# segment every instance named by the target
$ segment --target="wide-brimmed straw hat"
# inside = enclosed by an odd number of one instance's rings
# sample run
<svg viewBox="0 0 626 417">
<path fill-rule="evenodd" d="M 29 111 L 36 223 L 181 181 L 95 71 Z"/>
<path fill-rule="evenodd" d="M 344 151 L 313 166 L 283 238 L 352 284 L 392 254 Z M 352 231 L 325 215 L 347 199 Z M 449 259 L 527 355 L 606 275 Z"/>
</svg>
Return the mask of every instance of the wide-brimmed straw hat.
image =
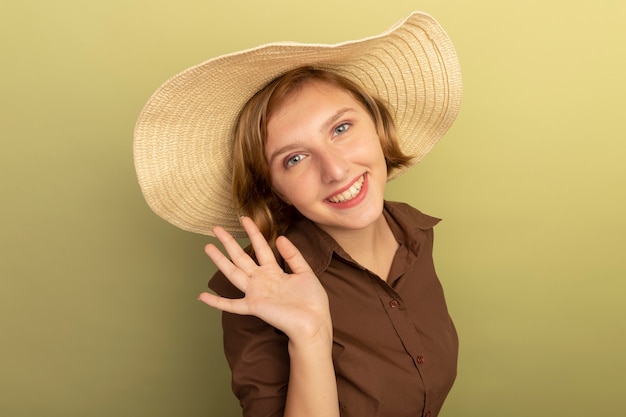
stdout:
<svg viewBox="0 0 626 417">
<path fill-rule="evenodd" d="M 135 167 L 141 189 L 148 204 L 155 213 L 181 229 L 212 236 L 213 226 L 220 225 L 237 237 L 244 235 L 231 193 L 232 153 L 235 125 L 242 107 L 259 90 L 275 78 L 294 68 L 305 66 L 332 70 L 364 87 L 387 104 L 396 124 L 401 148 L 406 154 L 415 155 L 413 163 L 418 162 L 446 132 L 458 113 L 462 89 L 459 63 L 452 43 L 438 22 L 427 14 L 415 12 L 379 35 L 332 45 L 285 42 L 268 44 L 215 58 L 185 70 L 164 83 L 151 97 L 140 114 L 135 128 L 134 143 Z"/>
</svg>

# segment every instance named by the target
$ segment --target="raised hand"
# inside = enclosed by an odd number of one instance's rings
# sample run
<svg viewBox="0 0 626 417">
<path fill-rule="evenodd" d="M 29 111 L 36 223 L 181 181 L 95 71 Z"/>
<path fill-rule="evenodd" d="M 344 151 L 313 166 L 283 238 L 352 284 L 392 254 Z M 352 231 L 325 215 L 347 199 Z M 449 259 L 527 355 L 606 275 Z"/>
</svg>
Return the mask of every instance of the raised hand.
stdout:
<svg viewBox="0 0 626 417">
<path fill-rule="evenodd" d="M 303 341 L 320 336 L 332 338 L 332 325 L 329 311 L 327 294 L 299 251 L 286 237 L 279 237 L 276 242 L 276 248 L 294 273 L 288 274 L 279 266 L 269 245 L 254 223 L 250 218 L 242 217 L 242 224 L 249 237 L 257 258 L 257 263 L 243 250 L 232 236 L 221 227 L 214 228 L 214 234 L 224 246 L 231 259 L 230 261 L 215 245 L 209 244 L 205 249 L 207 254 L 230 281 L 246 295 L 242 299 L 229 299 L 208 293 L 202 293 L 199 299 L 212 307 L 232 313 L 255 316 L 284 332 L 292 342 Z"/>
</svg>

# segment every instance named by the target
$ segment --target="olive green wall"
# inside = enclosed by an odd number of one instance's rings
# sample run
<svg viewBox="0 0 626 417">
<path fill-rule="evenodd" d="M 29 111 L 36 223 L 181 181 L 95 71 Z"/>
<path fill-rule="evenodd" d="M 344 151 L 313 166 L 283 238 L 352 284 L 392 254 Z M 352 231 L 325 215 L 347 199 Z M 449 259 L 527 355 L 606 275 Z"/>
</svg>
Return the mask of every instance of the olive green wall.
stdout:
<svg viewBox="0 0 626 417">
<path fill-rule="evenodd" d="M 399 0 L 293 2 L 284 0 L 237 2 L 138 0 L 21 0 L 5 4 L 0 15 L 1 220 L 0 251 L 0 416 L 189 416 L 232 417 L 240 413 L 230 393 L 228 373 L 221 350 L 219 315 L 194 299 L 215 269 L 201 251 L 208 238 L 179 231 L 152 214 L 144 203 L 134 177 L 131 148 L 134 120 L 153 89 L 172 74 L 215 55 L 275 40 L 334 42 L 375 34 L 415 9 L 430 12 L 443 23 L 457 46 L 464 72 L 465 93 L 461 115 L 450 133 L 419 166 L 390 185 L 388 198 L 405 200 L 427 212 L 445 219 L 437 228 L 435 259 L 461 339 L 459 377 L 441 416 L 625 416 L 626 264 L 624 260 L 626 225 L 626 131 L 624 121 L 626 86 L 626 1 Z"/>
</svg>

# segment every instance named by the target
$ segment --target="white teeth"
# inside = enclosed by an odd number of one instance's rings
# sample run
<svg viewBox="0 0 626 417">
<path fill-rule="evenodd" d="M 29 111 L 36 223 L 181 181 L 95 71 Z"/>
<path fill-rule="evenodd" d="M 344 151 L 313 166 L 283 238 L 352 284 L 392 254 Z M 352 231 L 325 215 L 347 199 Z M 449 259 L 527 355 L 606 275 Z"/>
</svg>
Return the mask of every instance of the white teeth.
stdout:
<svg viewBox="0 0 626 417">
<path fill-rule="evenodd" d="M 361 176 L 359 180 L 354 183 L 349 189 L 340 194 L 338 194 L 328 199 L 330 202 L 337 203 L 345 202 L 354 198 L 358 195 L 361 189 L 364 182 L 364 176 Z"/>
</svg>

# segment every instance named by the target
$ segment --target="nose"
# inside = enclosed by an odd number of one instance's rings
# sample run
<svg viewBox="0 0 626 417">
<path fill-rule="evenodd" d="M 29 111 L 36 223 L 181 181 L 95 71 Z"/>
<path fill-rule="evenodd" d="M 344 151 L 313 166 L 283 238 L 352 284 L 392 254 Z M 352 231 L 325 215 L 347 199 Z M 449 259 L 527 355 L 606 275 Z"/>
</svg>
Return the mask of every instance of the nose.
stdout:
<svg viewBox="0 0 626 417">
<path fill-rule="evenodd" d="M 329 183 L 344 180 L 349 170 L 349 163 L 345 157 L 340 151 L 334 150 L 328 150 L 320 155 L 320 164 L 321 178 L 324 183 Z"/>
</svg>

